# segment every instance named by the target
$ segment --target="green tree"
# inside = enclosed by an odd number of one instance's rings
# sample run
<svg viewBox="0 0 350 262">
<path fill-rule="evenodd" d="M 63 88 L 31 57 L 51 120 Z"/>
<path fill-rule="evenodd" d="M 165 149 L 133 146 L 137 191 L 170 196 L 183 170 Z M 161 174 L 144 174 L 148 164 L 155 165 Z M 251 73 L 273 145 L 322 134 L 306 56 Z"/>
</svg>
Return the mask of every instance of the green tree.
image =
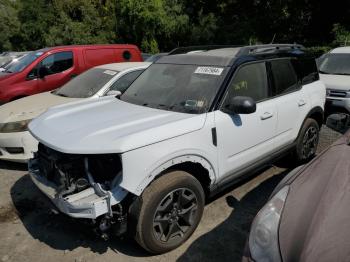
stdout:
<svg viewBox="0 0 350 262">
<path fill-rule="evenodd" d="M 25 50 L 35 50 L 46 46 L 45 36 L 48 32 L 48 29 L 55 19 L 55 18 L 52 12 L 52 5 L 50 0 L 18 0 L 18 18 L 20 22 L 20 29 L 13 42 L 15 46 L 16 45 L 18 49 Z"/>
<path fill-rule="evenodd" d="M 173 47 L 178 45 L 178 40 L 183 35 L 188 32 L 188 16 L 183 11 L 183 6 L 177 0 L 120 0 L 118 2 L 116 15 L 118 20 L 117 29 L 119 41 L 130 43 L 135 43 L 141 46 L 142 50 L 146 52 L 150 52 L 154 53 L 159 51 L 159 46 L 166 48 Z"/>
<path fill-rule="evenodd" d="M 10 50 L 14 48 L 12 44 L 13 37 L 18 33 L 19 28 L 20 24 L 17 17 L 17 11 L 16 6 L 14 2 L 9 0 L 0 0 L 0 22 L 1 20 L 0 27 L 0 51 Z"/>
<path fill-rule="evenodd" d="M 112 43 L 116 41 L 116 33 L 115 29 L 116 25 L 115 8 L 115 1 L 109 0 L 102 2 L 98 0 L 52 0 L 53 12 L 55 20 L 45 35 L 45 41 L 47 45 L 85 44 L 95 44 Z"/>
<path fill-rule="evenodd" d="M 345 46 L 350 44 L 350 31 L 349 31 L 343 26 L 339 24 L 334 24 L 334 26 L 332 32 L 333 32 L 335 37 L 334 44 L 337 45 Z"/>
</svg>

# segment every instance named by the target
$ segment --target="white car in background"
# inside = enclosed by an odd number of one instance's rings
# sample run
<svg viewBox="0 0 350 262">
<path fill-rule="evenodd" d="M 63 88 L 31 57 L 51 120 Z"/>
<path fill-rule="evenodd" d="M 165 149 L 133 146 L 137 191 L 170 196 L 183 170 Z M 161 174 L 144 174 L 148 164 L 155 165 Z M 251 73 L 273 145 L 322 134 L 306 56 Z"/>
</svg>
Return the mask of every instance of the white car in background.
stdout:
<svg viewBox="0 0 350 262">
<path fill-rule="evenodd" d="M 319 67 L 320 78 L 326 86 L 327 90 L 327 94 L 326 113 L 339 112 L 350 113 L 350 47 L 341 47 L 332 50 L 328 53 L 324 55 L 320 58 L 318 63 Z"/>
<path fill-rule="evenodd" d="M 145 62 L 130 62 L 126 63 L 121 63 L 109 64 L 95 67 L 78 76 L 60 88 L 56 90 L 27 97 L 8 103 L 0 107 L 0 160 L 6 160 L 18 162 L 25 162 L 33 156 L 33 152 L 37 151 L 38 142 L 31 136 L 27 129 L 28 123 L 34 118 L 38 116 L 50 107 L 89 98 L 89 99 L 112 95 L 117 95 L 123 93 L 129 86 L 151 63 Z"/>
</svg>

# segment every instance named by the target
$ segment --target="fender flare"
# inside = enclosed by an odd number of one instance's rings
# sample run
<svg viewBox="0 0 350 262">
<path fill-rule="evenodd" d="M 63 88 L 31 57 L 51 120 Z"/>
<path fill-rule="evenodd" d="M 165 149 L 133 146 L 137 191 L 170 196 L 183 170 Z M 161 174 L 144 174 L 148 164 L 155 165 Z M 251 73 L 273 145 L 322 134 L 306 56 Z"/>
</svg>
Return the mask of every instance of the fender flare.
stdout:
<svg viewBox="0 0 350 262">
<path fill-rule="evenodd" d="M 311 115 L 315 113 L 321 113 L 322 117 L 322 123 L 324 119 L 324 110 L 319 106 L 315 106 L 317 107 L 312 108 L 306 116 L 303 121 L 302 124 L 299 129 L 297 139 L 296 137 L 296 141 L 299 137 L 300 135 L 300 133 L 305 122 L 308 118 L 310 118 Z"/>
<path fill-rule="evenodd" d="M 137 188 L 136 192 L 137 194 L 141 194 L 146 187 L 160 174 L 165 170 L 175 165 L 187 162 L 198 163 L 200 164 L 207 170 L 212 184 L 215 182 L 216 178 L 215 170 L 214 169 L 210 162 L 205 158 L 201 156 L 189 154 L 190 155 L 185 155 L 176 157 L 167 161 L 160 165 L 151 172 L 150 173 L 141 183 Z"/>
</svg>

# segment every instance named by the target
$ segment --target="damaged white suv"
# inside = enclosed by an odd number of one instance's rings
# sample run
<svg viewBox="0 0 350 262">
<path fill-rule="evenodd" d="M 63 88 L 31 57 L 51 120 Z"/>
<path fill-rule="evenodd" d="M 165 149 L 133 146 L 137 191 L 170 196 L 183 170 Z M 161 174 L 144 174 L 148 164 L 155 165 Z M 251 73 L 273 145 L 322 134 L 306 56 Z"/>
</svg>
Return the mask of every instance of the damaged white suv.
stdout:
<svg viewBox="0 0 350 262">
<path fill-rule="evenodd" d="M 298 45 L 265 45 L 237 48 L 224 48 L 163 57 L 147 69 L 120 98 L 108 97 L 95 102 L 87 101 L 52 108 L 29 124 L 29 130 L 40 143 L 38 151 L 29 163 L 30 176 L 39 189 L 46 194 L 60 211 L 72 217 L 91 219 L 103 237 L 109 232 L 118 235 L 128 232 L 132 234 L 140 245 L 152 253 L 161 253 L 174 249 L 190 237 L 200 221 L 206 199 L 216 192 L 230 185 L 241 177 L 269 164 L 287 152 L 293 151 L 297 160 L 306 161 L 315 154 L 322 122 L 326 91 L 324 85 L 320 82 L 315 61 Z"/>
</svg>

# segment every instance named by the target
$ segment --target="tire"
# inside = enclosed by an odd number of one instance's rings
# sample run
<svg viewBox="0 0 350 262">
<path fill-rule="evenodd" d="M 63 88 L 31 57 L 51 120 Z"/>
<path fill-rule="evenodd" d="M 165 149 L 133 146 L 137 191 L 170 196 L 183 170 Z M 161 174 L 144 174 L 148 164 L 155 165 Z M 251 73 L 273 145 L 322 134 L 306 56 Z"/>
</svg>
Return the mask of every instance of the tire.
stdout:
<svg viewBox="0 0 350 262">
<path fill-rule="evenodd" d="M 155 254 L 159 254 L 167 252 L 176 248 L 185 242 L 192 234 L 197 227 L 203 214 L 205 199 L 204 192 L 202 187 L 198 180 L 188 173 L 181 171 L 171 171 L 153 182 L 145 189 L 141 196 L 137 198 L 131 206 L 129 213 L 131 224 L 130 226 L 134 228 L 134 236 L 136 241 L 145 249 L 149 252 Z"/>
<path fill-rule="evenodd" d="M 297 142 L 294 155 L 295 155 L 295 159 L 298 164 L 304 163 L 307 162 L 313 158 L 316 154 L 316 152 L 319 140 L 319 134 L 320 128 L 316 120 L 309 118 L 304 122 L 304 123 L 297 139 Z"/>
</svg>

